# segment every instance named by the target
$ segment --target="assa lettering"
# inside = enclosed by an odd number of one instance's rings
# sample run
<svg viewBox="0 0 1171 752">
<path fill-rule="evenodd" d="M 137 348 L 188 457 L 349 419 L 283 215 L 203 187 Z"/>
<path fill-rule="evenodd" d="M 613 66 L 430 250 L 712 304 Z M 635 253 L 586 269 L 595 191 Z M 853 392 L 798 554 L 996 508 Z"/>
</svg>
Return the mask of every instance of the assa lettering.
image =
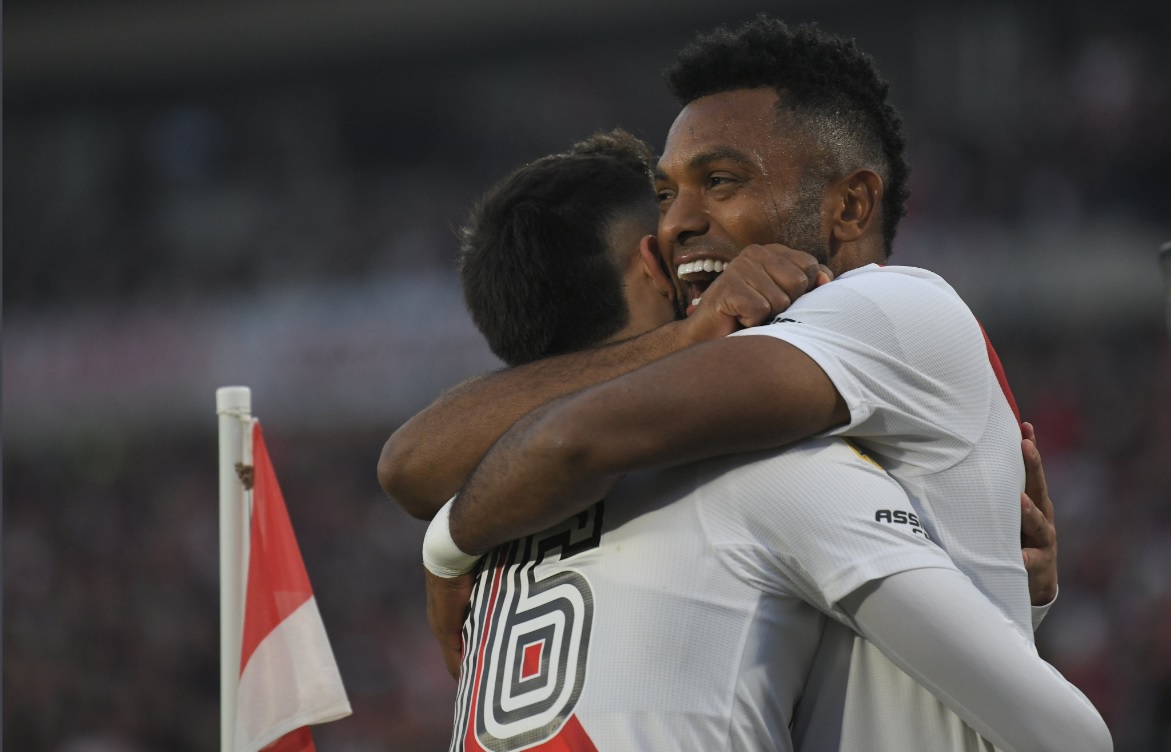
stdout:
<svg viewBox="0 0 1171 752">
<path fill-rule="evenodd" d="M 886 510 L 884 509 L 875 511 L 875 521 L 881 523 L 905 525 L 909 525 L 913 534 L 920 534 L 929 540 L 930 537 L 920 522 L 916 514 L 908 512 L 904 510 Z"/>
</svg>

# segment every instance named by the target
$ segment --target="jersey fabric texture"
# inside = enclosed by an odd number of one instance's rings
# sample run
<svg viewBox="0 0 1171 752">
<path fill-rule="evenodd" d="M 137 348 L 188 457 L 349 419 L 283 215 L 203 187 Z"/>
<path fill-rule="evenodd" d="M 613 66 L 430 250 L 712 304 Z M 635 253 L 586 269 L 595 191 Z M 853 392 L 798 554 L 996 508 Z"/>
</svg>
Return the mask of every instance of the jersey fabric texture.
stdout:
<svg viewBox="0 0 1171 752">
<path fill-rule="evenodd" d="M 815 361 L 828 375 L 849 407 L 850 422 L 827 433 L 855 438 L 904 488 L 922 524 L 965 575 L 1031 640 L 1032 620 L 1027 580 L 1020 553 L 1020 496 L 1025 484 L 1019 423 L 1007 392 L 990 360 L 991 350 L 977 321 L 953 289 L 936 274 L 912 267 L 870 265 L 847 273 L 798 300 L 772 324 L 736 333 L 743 336 L 772 336 L 794 345 Z M 986 749 L 984 743 L 941 703 L 890 662 L 875 647 L 844 628 L 829 626 L 823 651 L 814 667 L 809 701 L 802 706 L 793 732 L 800 746 L 810 749 L 875 750 Z"/>
<path fill-rule="evenodd" d="M 482 560 L 464 633 L 465 654 L 457 698 L 452 750 L 791 750 L 790 726 L 829 615 L 842 619 L 834 604 L 866 582 L 910 569 L 955 567 L 930 539 L 901 488 L 884 472 L 842 439 L 815 439 L 790 449 L 721 458 L 665 471 L 627 476 L 604 501 L 569 522 L 498 548 Z"/>
</svg>

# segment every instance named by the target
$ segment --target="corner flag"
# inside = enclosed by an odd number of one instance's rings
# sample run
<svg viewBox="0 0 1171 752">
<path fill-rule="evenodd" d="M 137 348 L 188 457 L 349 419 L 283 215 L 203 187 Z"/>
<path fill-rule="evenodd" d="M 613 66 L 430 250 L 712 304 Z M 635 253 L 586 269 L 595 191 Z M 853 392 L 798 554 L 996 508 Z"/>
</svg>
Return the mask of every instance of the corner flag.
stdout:
<svg viewBox="0 0 1171 752">
<path fill-rule="evenodd" d="M 225 612 L 232 624 L 225 625 L 223 672 L 231 669 L 235 692 L 223 692 L 224 716 L 223 752 L 312 752 L 315 748 L 307 725 L 345 718 L 351 711 L 289 519 L 259 424 L 253 418 L 237 415 L 243 421 L 241 462 L 235 469 L 245 500 L 250 489 L 252 498 L 246 545 L 236 560 L 248 563 L 242 618 Z M 235 574 L 225 573 L 230 581 L 241 584 L 240 571 Z M 231 545 L 231 536 L 221 536 L 221 547 Z M 235 536 L 244 545 L 243 534 Z M 234 598 L 225 595 L 225 605 Z M 228 514 L 229 521 L 240 516 Z"/>
</svg>

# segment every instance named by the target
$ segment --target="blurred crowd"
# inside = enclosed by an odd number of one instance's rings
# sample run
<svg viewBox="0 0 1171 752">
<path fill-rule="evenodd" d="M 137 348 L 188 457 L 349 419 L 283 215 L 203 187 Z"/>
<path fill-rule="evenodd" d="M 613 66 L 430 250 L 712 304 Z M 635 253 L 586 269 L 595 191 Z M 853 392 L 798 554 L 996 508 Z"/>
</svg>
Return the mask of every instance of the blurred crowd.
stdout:
<svg viewBox="0 0 1171 752">
<path fill-rule="evenodd" d="M 256 76 L 159 92 L 134 89 L 50 95 L 18 88 L 8 93 L 6 143 L 4 193 L 6 257 L 5 308 L 73 305 L 92 298 L 196 296 L 314 280 L 390 275 L 405 268 L 452 264 L 452 231 L 476 195 L 519 163 L 559 150 L 596 130 L 621 125 L 659 147 L 675 111 L 657 73 L 692 32 L 675 29 L 660 38 L 581 39 L 563 44 L 486 52 L 474 61 L 454 59 L 441 49 L 423 62 L 391 58 L 359 67 L 306 72 L 279 82 Z M 1171 12 L 1153 8 L 1096 20 L 1065 6 L 1060 15 L 1022 7 L 926 6 L 906 20 L 846 8 L 822 25 L 857 36 L 892 81 L 892 98 L 904 115 L 909 136 L 913 195 L 907 224 L 981 221 L 1075 228 L 1094 218 L 1117 217 L 1132 223 L 1163 221 L 1171 209 L 1162 174 L 1171 160 L 1171 54 L 1165 44 Z"/>
<path fill-rule="evenodd" d="M 133 752 L 211 749 L 219 732 L 218 521 L 214 433 L 178 442 L 111 444 L 106 436 L 80 438 L 60 456 L 6 460 L 4 715 L 4 740 L 9 749 L 73 752 Z M 283 436 L 268 429 L 267 439 L 306 565 L 355 713 L 350 719 L 318 728 L 319 750 L 442 749 L 450 729 L 455 683 L 447 674 L 423 618 L 419 552 L 423 525 L 400 512 L 378 490 L 373 473 L 380 441 L 373 435 Z"/>
<path fill-rule="evenodd" d="M 633 29 L 614 38 L 534 40 L 518 49 L 480 50 L 470 63 L 441 50 L 420 63 L 394 57 L 274 79 L 259 76 L 148 91 L 116 87 L 96 92 L 6 91 L 4 191 L 4 312 L 7 325 L 85 317 L 94 308 L 133 304 L 147 321 L 153 306 L 180 299 L 198 306 L 234 293 L 386 279 L 417 269 L 454 274 L 454 228 L 475 196 L 517 164 L 566 147 L 595 130 L 622 125 L 658 146 L 675 111 L 656 74 L 691 31 L 677 27 L 656 38 Z M 214 420 L 206 430 L 144 430 L 84 424 L 49 444 L 5 436 L 3 741 L 13 750 L 136 752 L 210 749 L 218 733 L 218 578 Z M 822 25 L 858 37 L 889 76 L 910 137 L 913 197 L 906 232 L 912 239 L 978 221 L 1020 236 L 1057 229 L 1073 236 L 1103 218 L 1168 236 L 1171 99 L 1167 12 L 1139 6 L 1104 21 L 1085 8 L 908 5 L 910 21 L 867 17 L 858 4 L 844 3 Z M 1091 698 L 1112 727 L 1118 751 L 1171 750 L 1171 349 L 1158 300 L 1145 315 L 1092 327 L 1033 326 L 991 316 L 988 327 L 1026 419 L 1036 424 L 1058 518 L 1061 596 L 1038 633 L 1039 650 Z M 315 731 L 322 752 L 441 749 L 450 731 L 455 684 L 446 674 L 423 617 L 419 546 L 424 528 L 384 498 L 373 477 L 378 450 L 406 413 L 309 428 L 265 429 L 272 455 L 355 713 Z M 911 249 L 911 261 L 933 268 L 931 254 Z M 451 372 L 435 392 L 468 374 Z M 944 241 L 936 269 L 950 265 Z"/>
<path fill-rule="evenodd" d="M 1116 750 L 1171 750 L 1171 349 L 1163 326 L 1042 338 L 1030 332 L 991 331 L 1019 400 L 1023 418 L 1035 423 L 1057 519 L 1060 582 L 1057 602 L 1037 633 L 1039 652 L 1089 696 L 1113 730 Z"/>
</svg>

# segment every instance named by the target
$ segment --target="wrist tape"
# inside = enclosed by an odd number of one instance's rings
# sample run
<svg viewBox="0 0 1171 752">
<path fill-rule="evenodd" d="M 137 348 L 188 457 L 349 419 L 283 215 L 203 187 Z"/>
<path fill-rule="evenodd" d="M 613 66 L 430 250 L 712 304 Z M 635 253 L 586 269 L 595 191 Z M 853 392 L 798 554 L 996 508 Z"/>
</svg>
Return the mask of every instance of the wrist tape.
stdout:
<svg viewBox="0 0 1171 752">
<path fill-rule="evenodd" d="M 450 533 L 449 518 L 452 505 L 457 497 L 453 497 L 440 509 L 432 520 L 425 535 L 422 554 L 424 567 L 435 576 L 448 579 L 462 575 L 472 570 L 481 557 L 463 552 L 455 543 Z"/>
</svg>

